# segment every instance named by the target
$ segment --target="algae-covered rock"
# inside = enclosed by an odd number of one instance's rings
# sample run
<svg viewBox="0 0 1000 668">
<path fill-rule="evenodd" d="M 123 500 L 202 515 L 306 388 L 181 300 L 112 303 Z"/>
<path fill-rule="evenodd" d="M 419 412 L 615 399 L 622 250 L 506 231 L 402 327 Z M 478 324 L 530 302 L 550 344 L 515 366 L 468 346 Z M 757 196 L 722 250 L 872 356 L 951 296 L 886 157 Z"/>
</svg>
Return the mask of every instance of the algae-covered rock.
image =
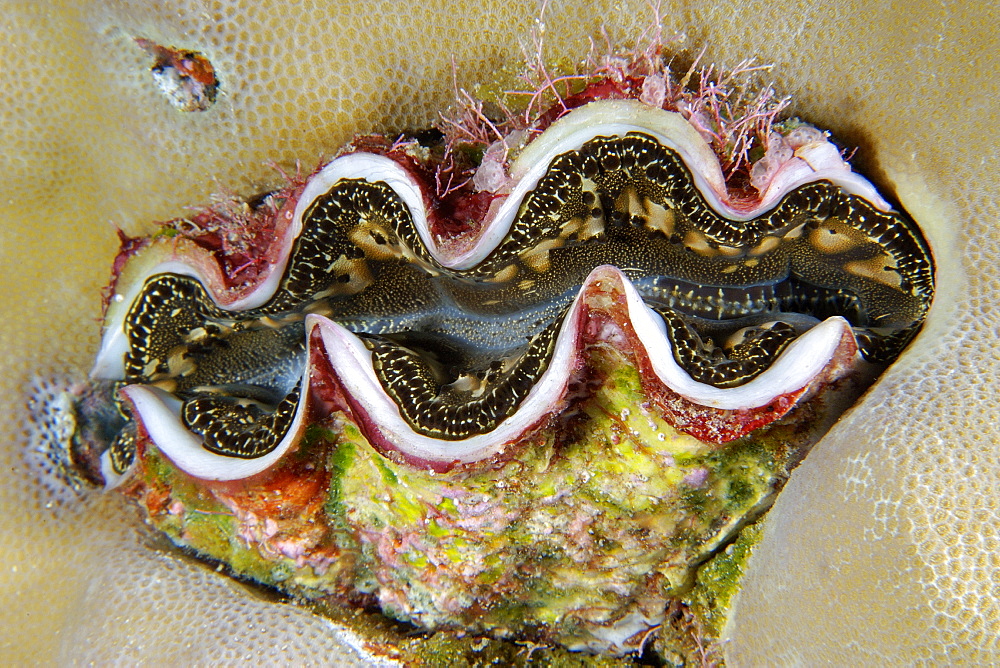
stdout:
<svg viewBox="0 0 1000 668">
<path fill-rule="evenodd" d="M 691 611 L 708 644 L 717 637 L 731 596 L 757 525 L 739 531 L 765 509 L 808 443 L 809 417 L 822 399 L 813 399 L 793 416 L 724 446 L 701 441 L 672 427 L 644 390 L 641 375 L 630 355 L 605 342 L 586 349 L 587 377 L 578 380 L 592 391 L 560 419 L 487 466 L 463 467 L 444 473 L 400 463 L 378 452 L 341 411 L 313 428 L 290 462 L 250 483 L 196 482 L 151 449 L 143 459 L 141 480 L 129 490 L 145 507 L 153 524 L 178 544 L 227 565 L 235 574 L 324 606 L 376 604 L 387 615 L 422 628 L 560 644 L 577 649 L 640 651 L 649 631 L 663 625 L 659 636 L 680 631 L 664 614 L 676 605 Z"/>
</svg>

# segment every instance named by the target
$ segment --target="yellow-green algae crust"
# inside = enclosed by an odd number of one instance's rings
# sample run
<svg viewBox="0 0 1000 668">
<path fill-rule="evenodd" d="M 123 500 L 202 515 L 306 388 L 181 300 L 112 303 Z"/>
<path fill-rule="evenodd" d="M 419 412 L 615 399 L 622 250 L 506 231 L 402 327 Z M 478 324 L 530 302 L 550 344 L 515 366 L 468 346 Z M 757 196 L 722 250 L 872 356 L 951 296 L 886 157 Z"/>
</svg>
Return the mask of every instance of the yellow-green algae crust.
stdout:
<svg viewBox="0 0 1000 668">
<path fill-rule="evenodd" d="M 151 449 L 143 459 L 144 501 L 153 523 L 178 544 L 228 565 L 235 574 L 329 606 L 331 601 L 378 602 L 385 614 L 427 628 L 526 638 L 578 647 L 592 639 L 593 631 L 635 612 L 656 623 L 669 603 L 690 603 L 695 614 L 706 614 L 705 628 L 716 632 L 721 619 L 701 601 L 718 593 L 697 594 L 696 568 L 768 506 L 806 436 L 801 413 L 813 413 L 810 405 L 800 406 L 790 417 L 726 446 L 705 443 L 672 428 L 650 402 L 632 360 L 610 344 L 595 344 L 586 349 L 589 382 L 597 391 L 576 405 L 573 415 L 537 432 L 504 460 L 445 473 L 417 469 L 381 456 L 340 412 L 311 430 L 288 466 L 315 459 L 313 470 L 329 475 L 319 512 L 305 519 L 278 517 L 263 537 L 246 532 L 247 517 L 234 514 L 231 489 L 196 483 Z M 276 540 L 295 539 L 295 531 L 316 531 L 318 521 L 322 530 L 296 559 L 275 549 Z M 268 516 L 255 517 L 255 526 L 267 524 Z M 149 498 L 158 498 L 155 513 Z"/>
<path fill-rule="evenodd" d="M 739 524 L 768 500 L 781 474 L 788 449 L 769 436 L 765 441 L 744 439 L 720 448 L 672 429 L 647 402 L 636 369 L 609 345 L 591 348 L 591 368 L 607 376 L 601 390 L 581 407 L 580 424 L 564 431 L 542 431 L 510 460 L 484 470 L 440 474 L 393 463 L 375 452 L 353 428 L 345 428 L 340 445 L 345 468 L 340 490 L 346 520 L 360 538 L 365 562 L 372 570 L 382 607 L 388 614 L 432 628 L 446 626 L 503 633 L 543 625 L 569 645 L 592 625 L 611 624 L 633 609 L 654 620 L 661 614 L 667 598 L 690 588 L 695 566 L 729 537 Z"/>
</svg>

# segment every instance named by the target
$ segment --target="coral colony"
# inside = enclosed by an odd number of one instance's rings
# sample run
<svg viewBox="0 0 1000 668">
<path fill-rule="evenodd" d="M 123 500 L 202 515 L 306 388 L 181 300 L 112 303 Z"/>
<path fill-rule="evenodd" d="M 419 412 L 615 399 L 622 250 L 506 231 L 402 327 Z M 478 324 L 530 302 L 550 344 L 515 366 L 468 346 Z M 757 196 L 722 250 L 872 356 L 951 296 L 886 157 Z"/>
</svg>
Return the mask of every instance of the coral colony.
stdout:
<svg viewBox="0 0 1000 668">
<path fill-rule="evenodd" d="M 127 493 L 175 543 L 228 566 L 232 572 L 320 605 L 362 605 L 419 627 L 622 655 L 642 651 L 648 642 L 664 657 L 703 657 L 721 628 L 744 561 L 760 532 L 756 522 L 807 450 L 919 331 L 934 291 L 930 253 L 916 226 L 852 169 L 824 132 L 795 120 L 777 120 L 786 101 L 746 85 L 755 67 L 721 75 L 696 65 L 677 78 L 657 50 L 591 63 L 588 74 L 554 77 L 536 63 L 532 91 L 480 101 L 467 94 L 434 131 L 408 136 L 363 135 L 325 164 L 251 204 L 235 200 L 165 224 L 150 238 L 124 240 L 108 293 L 102 343 L 90 381 L 68 395 L 75 426 L 66 473 Z"/>
</svg>

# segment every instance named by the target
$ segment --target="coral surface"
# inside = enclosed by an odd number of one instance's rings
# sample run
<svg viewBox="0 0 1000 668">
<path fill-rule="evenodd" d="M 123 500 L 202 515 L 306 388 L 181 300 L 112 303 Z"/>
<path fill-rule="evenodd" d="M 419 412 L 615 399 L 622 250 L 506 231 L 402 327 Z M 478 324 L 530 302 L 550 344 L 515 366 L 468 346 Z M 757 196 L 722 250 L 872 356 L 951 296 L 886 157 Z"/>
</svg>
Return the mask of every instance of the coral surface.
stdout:
<svg viewBox="0 0 1000 668">
<path fill-rule="evenodd" d="M 25 460 L 24 404 L 37 377 L 82 376 L 97 341 L 90 319 L 97 312 L 105 262 L 116 246 L 112 224 L 136 233 L 140 222 L 179 216 L 178 202 L 202 202 L 223 183 L 247 192 L 279 184 L 263 162 L 329 153 L 356 131 L 404 126 L 423 127 L 452 95 L 452 62 L 461 86 L 470 87 L 516 57 L 538 11 L 534 3 L 489 3 L 470 6 L 468 22 L 458 26 L 451 5 L 299 5 L 277 9 L 264 3 L 180 3 L 156 10 L 137 3 L 49 4 L 7 2 L 3 55 L 12 78 L 3 102 L 2 157 L 9 205 L 2 231 L 4 385 L 12 407 L 3 417 L 3 576 L 0 580 L 0 616 L 9 633 L 0 647 L 8 661 L 109 660 L 217 660 L 281 656 L 282 661 L 361 660 L 326 621 L 276 603 L 264 602 L 184 561 L 143 547 L 148 538 L 114 499 L 82 500 L 57 486 L 39 487 L 46 463 Z M 996 355 L 998 211 L 992 184 L 997 155 L 979 152 L 1000 118 L 998 85 L 991 73 L 998 37 L 982 29 L 998 20 L 991 6 L 901 8 L 891 3 L 770 3 L 715 7 L 712 3 L 660 7 L 666 26 L 710 47 L 704 58 L 732 64 L 756 54 L 772 62 L 778 90 L 797 93 L 794 111 L 861 148 L 859 159 L 924 226 L 938 265 L 938 299 L 921 337 L 853 412 L 828 435 L 795 474 L 767 521 L 726 635 L 727 660 L 734 664 L 931 661 L 980 663 L 998 660 L 997 522 L 995 389 L 988 382 L 1000 369 Z M 650 21 L 644 3 L 548 4 L 545 50 L 572 60 L 586 56 L 586 36 L 625 44 Z M 208 56 L 222 84 L 215 106 L 199 114 L 178 113 L 150 78 L 149 57 L 133 41 L 137 36 Z"/>
</svg>

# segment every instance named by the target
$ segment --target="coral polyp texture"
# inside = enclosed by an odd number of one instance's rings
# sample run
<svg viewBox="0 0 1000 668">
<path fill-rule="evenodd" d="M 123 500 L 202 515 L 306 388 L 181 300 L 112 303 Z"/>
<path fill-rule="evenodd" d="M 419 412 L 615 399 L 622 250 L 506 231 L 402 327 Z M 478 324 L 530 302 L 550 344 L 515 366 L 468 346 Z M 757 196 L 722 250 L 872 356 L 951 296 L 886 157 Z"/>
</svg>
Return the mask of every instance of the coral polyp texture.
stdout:
<svg viewBox="0 0 1000 668">
<path fill-rule="evenodd" d="M 780 106 L 759 95 L 742 118 L 721 115 L 710 88 L 687 92 L 660 69 L 620 68 L 584 82 L 550 108 L 490 119 L 473 99 L 440 133 L 358 137 L 331 161 L 252 202 L 230 202 L 166 224 L 150 238 L 124 238 L 107 295 L 102 344 L 89 381 L 59 400 L 65 424 L 76 425 L 63 458 L 67 477 L 118 488 L 144 506 L 151 523 L 176 542 L 251 579 L 311 601 L 368 606 L 418 627 L 549 643 L 617 655 L 643 652 L 649 640 L 666 657 L 695 657 L 718 638 L 739 579 L 709 574 L 739 572 L 760 531 L 755 523 L 811 446 L 920 330 L 934 294 L 932 259 L 918 228 L 850 167 L 824 133 L 799 121 L 773 122 Z"/>
</svg>

